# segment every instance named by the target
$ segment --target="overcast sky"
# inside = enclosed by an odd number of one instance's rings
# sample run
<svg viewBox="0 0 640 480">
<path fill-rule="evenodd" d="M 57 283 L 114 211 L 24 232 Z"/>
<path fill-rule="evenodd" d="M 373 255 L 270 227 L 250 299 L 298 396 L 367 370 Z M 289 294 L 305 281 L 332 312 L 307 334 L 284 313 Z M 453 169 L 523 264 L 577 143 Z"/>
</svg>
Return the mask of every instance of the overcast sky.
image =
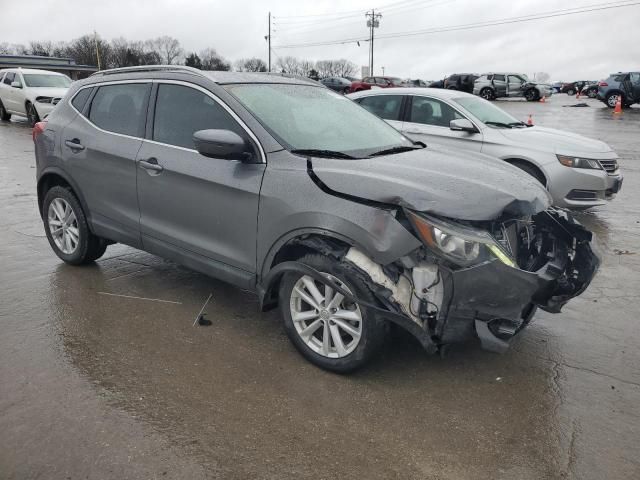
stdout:
<svg viewBox="0 0 640 480">
<path fill-rule="evenodd" d="M 0 42 L 27 43 L 31 40 L 70 40 L 95 29 L 102 38 L 110 39 L 121 36 L 137 41 L 164 35 L 176 37 L 188 52 L 213 47 L 231 62 L 241 57 L 258 56 L 266 60 L 267 15 L 270 10 L 274 18 L 273 57 L 290 55 L 317 60 L 344 57 L 359 65 L 368 64 L 368 42 L 282 49 L 286 45 L 369 37 L 364 14 L 369 8 L 378 7 L 383 15 L 375 34 L 380 35 L 488 21 L 612 2 L 607 0 L 406 0 L 353 0 L 349 2 L 333 0 L 223 0 L 0 0 Z M 383 65 L 387 75 L 428 79 L 437 79 L 454 72 L 518 71 L 531 75 L 536 72 L 548 72 L 553 80 L 600 79 L 615 71 L 640 68 L 640 5 L 608 10 L 506 25 L 375 41 L 375 73 L 380 74 Z"/>
</svg>

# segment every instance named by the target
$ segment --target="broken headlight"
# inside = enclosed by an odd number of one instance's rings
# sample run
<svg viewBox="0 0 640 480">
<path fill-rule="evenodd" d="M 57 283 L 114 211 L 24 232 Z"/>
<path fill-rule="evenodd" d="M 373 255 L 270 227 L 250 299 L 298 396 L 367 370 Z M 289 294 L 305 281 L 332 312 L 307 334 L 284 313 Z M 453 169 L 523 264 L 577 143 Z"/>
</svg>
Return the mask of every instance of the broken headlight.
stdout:
<svg viewBox="0 0 640 480">
<path fill-rule="evenodd" d="M 508 266 L 515 267 L 515 262 L 497 241 L 486 231 L 477 229 L 409 211 L 408 216 L 422 241 L 436 254 L 460 266 L 469 266 L 496 258 Z"/>
<path fill-rule="evenodd" d="M 569 156 L 563 155 L 556 155 L 560 163 L 565 166 L 573 168 L 592 169 L 602 169 L 601 165 L 597 160 L 578 157 Z"/>
</svg>

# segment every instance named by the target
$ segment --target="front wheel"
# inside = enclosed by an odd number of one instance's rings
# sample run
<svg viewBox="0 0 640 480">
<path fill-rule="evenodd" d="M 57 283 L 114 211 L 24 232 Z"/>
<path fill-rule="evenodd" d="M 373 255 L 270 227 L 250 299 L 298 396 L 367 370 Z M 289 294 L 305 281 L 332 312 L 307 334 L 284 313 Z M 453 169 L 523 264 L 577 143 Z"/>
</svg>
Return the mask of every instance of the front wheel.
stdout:
<svg viewBox="0 0 640 480">
<path fill-rule="evenodd" d="M 26 105 L 27 116 L 28 122 L 31 127 L 34 127 L 36 123 L 38 123 L 40 120 L 38 113 L 35 107 L 32 103 L 28 102 Z"/>
<path fill-rule="evenodd" d="M 597 94 L 597 91 L 592 89 L 590 90 L 588 90 L 587 94 L 589 98 L 596 98 Z"/>
<path fill-rule="evenodd" d="M 525 96 L 526 100 L 531 102 L 534 101 L 538 100 L 540 96 L 537 90 L 533 89 L 528 89 L 530 90 L 526 91 Z"/>
<path fill-rule="evenodd" d="M 107 245 L 106 241 L 92 234 L 89 229 L 85 215 L 79 202 L 75 196 L 69 189 L 59 186 L 54 186 L 46 193 L 43 204 L 43 218 L 46 234 L 49 242 L 56 255 L 66 263 L 78 265 L 92 262 L 104 255 Z"/>
<path fill-rule="evenodd" d="M 322 283 L 306 275 L 291 272 L 284 275 L 280 288 L 279 297 L 286 333 L 298 351 L 310 362 L 324 369 L 340 373 L 347 373 L 365 365 L 382 344 L 386 330 L 384 321 L 378 318 L 366 308 L 347 300 L 339 293 Z M 311 254 L 304 257 L 299 261 L 321 272 L 355 297 L 370 303 L 375 303 L 372 293 L 358 273 L 346 263 L 316 254 Z"/>
<path fill-rule="evenodd" d="M 486 100 L 494 100 L 495 96 L 494 92 L 491 88 L 485 87 L 487 88 L 483 88 L 480 92 L 480 96 Z"/>
<path fill-rule="evenodd" d="M 11 118 L 11 114 L 8 113 L 5 108 L 1 101 L 0 102 L 0 120 L 5 121 L 9 121 Z"/>
<path fill-rule="evenodd" d="M 576 94 L 576 91 L 573 89 L 568 89 L 566 93 L 567 93 L 568 96 L 572 96 Z"/>
</svg>

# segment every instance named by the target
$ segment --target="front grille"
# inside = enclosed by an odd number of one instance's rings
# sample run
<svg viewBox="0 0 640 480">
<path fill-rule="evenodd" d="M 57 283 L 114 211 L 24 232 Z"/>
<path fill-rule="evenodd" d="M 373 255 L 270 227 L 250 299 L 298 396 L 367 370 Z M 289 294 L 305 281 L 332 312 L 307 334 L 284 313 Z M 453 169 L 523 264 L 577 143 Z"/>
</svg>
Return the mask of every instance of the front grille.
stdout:
<svg viewBox="0 0 640 480">
<path fill-rule="evenodd" d="M 616 159 L 611 159 L 613 160 L 599 160 L 599 162 L 603 169 L 609 174 L 614 174 L 617 172 L 618 168 L 618 163 Z"/>
<path fill-rule="evenodd" d="M 566 198 L 572 200 L 597 200 L 597 191 L 583 190 L 575 189 L 570 191 Z"/>
</svg>

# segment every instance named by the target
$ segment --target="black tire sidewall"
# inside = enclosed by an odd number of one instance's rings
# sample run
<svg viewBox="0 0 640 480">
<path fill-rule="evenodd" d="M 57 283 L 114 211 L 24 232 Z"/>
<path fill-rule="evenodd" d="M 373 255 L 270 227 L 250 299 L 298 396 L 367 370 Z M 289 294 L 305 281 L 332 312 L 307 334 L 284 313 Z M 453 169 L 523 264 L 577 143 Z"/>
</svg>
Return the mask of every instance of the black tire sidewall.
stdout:
<svg viewBox="0 0 640 480">
<path fill-rule="evenodd" d="M 26 106 L 28 122 L 31 127 L 34 127 L 36 123 L 38 123 L 40 119 L 36 109 L 34 105 L 33 104 L 29 102 Z"/>
<path fill-rule="evenodd" d="M 46 194 L 43 203 L 43 221 L 46 235 L 51 247 L 60 259 L 69 264 L 78 265 L 92 261 L 91 257 L 94 250 L 94 238 L 89 229 L 85 215 L 79 202 L 73 193 L 64 187 L 58 186 L 53 186 Z M 66 254 L 59 249 L 52 237 L 48 223 L 48 211 L 50 203 L 57 198 L 64 199 L 71 207 L 76 217 L 79 235 L 78 245 L 75 251 L 71 254 Z"/>
<path fill-rule="evenodd" d="M 328 358 L 318 354 L 309 348 L 300 337 L 296 330 L 291 316 L 290 305 L 291 293 L 295 284 L 302 275 L 296 272 L 289 272 L 284 275 L 280 285 L 279 302 L 287 335 L 298 351 L 308 360 L 315 365 L 323 369 L 339 373 L 348 373 L 364 366 L 381 345 L 385 335 L 385 321 L 377 317 L 375 313 L 365 307 L 360 306 L 362 317 L 362 335 L 356 348 L 347 356 L 340 358 Z M 327 273 L 335 277 L 345 284 L 355 297 L 367 302 L 376 303 L 372 293 L 364 283 L 356 274 L 354 269 L 347 264 L 325 256 L 312 254 L 304 257 L 299 261 L 321 272 Z"/>
<path fill-rule="evenodd" d="M 496 97 L 495 96 L 492 89 L 488 87 L 486 87 L 482 89 L 480 93 L 482 98 L 489 101 L 494 99 Z M 487 95 L 485 97 L 483 94 L 484 91 Z"/>
<path fill-rule="evenodd" d="M 10 120 L 11 115 L 7 112 L 4 106 L 0 100 L 0 120 L 6 121 Z"/>
</svg>

